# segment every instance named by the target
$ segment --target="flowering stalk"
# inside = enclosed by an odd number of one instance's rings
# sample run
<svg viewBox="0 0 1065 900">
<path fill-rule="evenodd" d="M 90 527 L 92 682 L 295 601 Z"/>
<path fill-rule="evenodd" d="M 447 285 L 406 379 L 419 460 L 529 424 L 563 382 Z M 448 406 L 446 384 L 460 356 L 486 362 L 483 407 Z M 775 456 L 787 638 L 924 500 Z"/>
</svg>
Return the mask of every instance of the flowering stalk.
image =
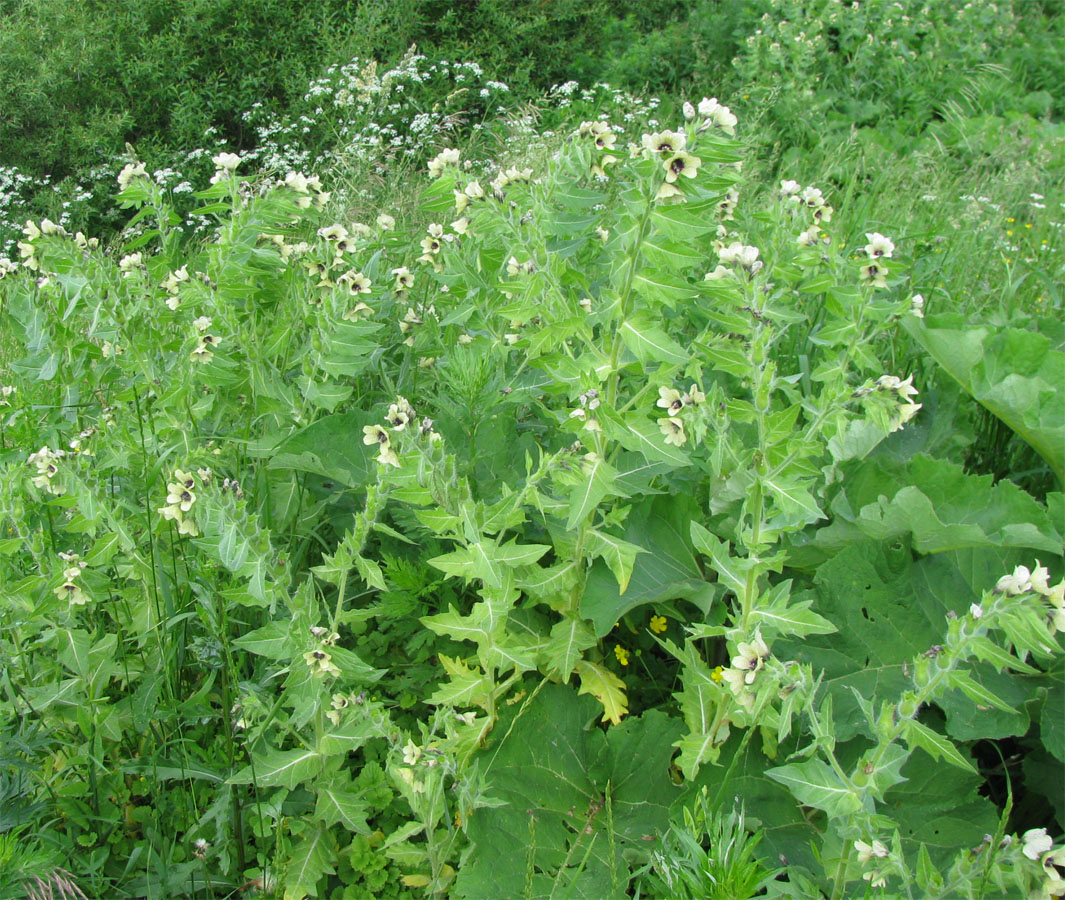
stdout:
<svg viewBox="0 0 1065 900">
<path fill-rule="evenodd" d="M 877 716 L 868 701 L 858 698 L 877 744 L 864 754 L 849 775 L 844 773 L 829 743 L 818 744 L 845 789 L 852 794 L 856 811 L 839 830 L 844 838 L 875 831 L 873 820 L 876 802 L 882 800 L 885 790 L 901 778 L 896 774 L 916 746 L 969 772 L 973 768 L 948 739 L 917 721 L 919 710 L 955 687 L 976 703 L 1007 710 L 1011 707 L 970 677 L 963 667 L 973 659 L 991 663 L 998 671 L 1007 668 L 1031 675 L 1038 672 L 1022 659 L 1030 653 L 1045 657 L 1061 652 L 1053 634 L 1065 630 L 1065 581 L 1049 588 L 1045 569 L 1037 564 L 1033 573 L 1023 566 L 1001 579 L 993 592 L 985 592 L 981 604 L 972 604 L 966 616 L 949 615 L 945 643 L 933 645 L 909 664 L 913 686 L 894 703 L 885 703 Z M 850 848 L 847 844 L 840 859 L 834 880 L 832 900 L 843 895 Z M 821 714 L 812 705 L 808 711 L 813 732 L 831 733 L 830 722 L 821 721 Z M 1006 632 L 1018 655 L 1014 655 L 989 639 L 988 634 L 996 630 Z M 893 870 L 909 878 L 902 858 L 893 851 Z M 886 871 L 879 874 L 866 872 L 862 877 L 883 883 Z M 893 749 L 900 738 L 908 745 L 907 751 Z M 862 842 L 855 842 L 861 858 Z M 872 856 L 888 858 L 887 851 Z"/>
</svg>

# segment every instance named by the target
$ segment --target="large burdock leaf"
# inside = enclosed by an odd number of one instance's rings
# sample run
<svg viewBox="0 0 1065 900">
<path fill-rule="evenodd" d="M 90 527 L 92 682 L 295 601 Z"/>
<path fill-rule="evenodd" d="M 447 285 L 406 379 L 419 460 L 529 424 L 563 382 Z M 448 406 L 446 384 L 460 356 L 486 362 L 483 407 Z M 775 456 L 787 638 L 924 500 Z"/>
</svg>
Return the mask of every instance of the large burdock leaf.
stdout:
<svg viewBox="0 0 1065 900">
<path fill-rule="evenodd" d="M 968 325 L 960 314 L 950 314 L 917 319 L 909 316 L 902 324 L 925 349 L 970 395 L 1024 439 L 1047 461 L 1061 485 L 1065 481 L 1065 353 L 1052 349 L 1050 339 L 1037 332 L 1013 328 L 996 329 Z"/>
<path fill-rule="evenodd" d="M 597 702 L 562 685 L 547 685 L 526 708 L 499 723 L 494 732 L 502 738 L 483 752 L 480 760 L 493 796 L 505 804 L 497 808 L 476 810 L 467 830 L 474 846 L 457 879 L 454 897 L 489 900 L 554 897 L 575 900 L 624 896 L 632 865 L 636 865 L 658 845 L 657 836 L 668 827 L 668 810 L 678 792 L 668 775 L 672 746 L 682 730 L 681 724 L 655 709 L 603 731 L 593 724 L 603 710 Z"/>
<path fill-rule="evenodd" d="M 994 484 L 992 476 L 967 475 L 960 465 L 921 454 L 902 464 L 883 458 L 866 461 L 846 470 L 845 494 L 834 501 L 834 522 L 816 532 L 815 545 L 833 553 L 852 543 L 863 543 L 868 539 L 884 541 L 912 535 L 914 549 L 926 555 L 964 548 L 1020 547 L 1060 556 L 1062 545 L 1061 527 L 1049 509 L 1007 479 Z"/>
<path fill-rule="evenodd" d="M 913 684 L 906 666 L 934 645 L 941 643 L 948 626 L 948 615 L 964 614 L 982 592 L 1029 555 L 1001 549 L 980 549 L 942 553 L 916 560 L 905 542 L 868 542 L 848 547 L 816 570 L 814 609 L 839 629 L 831 635 L 810 634 L 801 639 L 779 639 L 772 648 L 779 657 L 808 663 L 824 674 L 823 687 L 832 696 L 836 717 L 836 738 L 846 740 L 868 729 L 855 696 L 867 697 L 878 711 L 883 701 L 894 701 Z M 1048 677 L 997 671 L 994 665 L 976 661 L 965 670 L 985 690 L 1007 700 L 1013 709 L 1006 711 L 975 703 L 959 689 L 948 693 L 936 702 L 946 714 L 946 732 L 955 741 L 1025 734 L 1031 724 L 1027 704 L 1049 688 Z"/>
</svg>

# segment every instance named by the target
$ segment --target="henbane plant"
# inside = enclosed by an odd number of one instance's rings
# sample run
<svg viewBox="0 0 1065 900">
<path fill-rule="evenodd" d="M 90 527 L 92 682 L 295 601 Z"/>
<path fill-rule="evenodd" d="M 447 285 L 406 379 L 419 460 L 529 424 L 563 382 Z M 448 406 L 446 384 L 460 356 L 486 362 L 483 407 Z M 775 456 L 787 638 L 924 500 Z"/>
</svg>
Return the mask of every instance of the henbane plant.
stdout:
<svg viewBox="0 0 1065 900">
<path fill-rule="evenodd" d="M 746 211 L 735 115 L 710 98 L 685 106 L 683 124 L 631 138 L 603 119 L 580 125 L 543 170 L 502 164 L 487 178 L 448 147 L 435 158 L 413 222 L 382 210 L 371 224 L 339 214 L 323 180 L 294 171 L 269 183 L 239 175 L 239 160 L 222 153 L 198 214 L 218 221 L 209 242 L 185 244 L 182 221 L 136 161 L 120 172 L 120 198 L 146 230 L 111 256 L 51 223 L 27 224 L 19 264 L 4 267 L 4 316 L 25 349 L 6 400 L 0 508 L 10 653 L 20 687 L 9 702 L 69 742 L 48 764 L 63 833 L 113 877 L 144 835 L 177 815 L 186 831 L 143 877 L 156 892 L 222 892 L 254 878 L 292 898 L 365 888 L 375 854 L 397 868 L 396 891 L 483 897 L 499 886 L 535 897 L 625 890 L 668 822 L 671 753 L 682 785 L 720 777 L 719 795 L 756 753 L 763 791 L 783 784 L 788 806 L 826 813 L 813 866 L 789 880 L 839 894 L 860 879 L 936 890 L 976 879 L 963 865 L 939 884 L 921 855 L 914 866 L 881 804 L 915 746 L 963 769 L 965 757 L 917 712 L 955 686 L 977 705 L 997 703 L 962 667 L 972 657 L 1027 674 L 1056 653 L 1061 597 L 1043 566 L 1015 575 L 967 617 L 954 615 L 940 649 L 915 659 L 906 694 L 857 700 L 865 724 L 834 721 L 840 693 L 796 647 L 835 631 L 812 574 L 838 544 L 895 540 L 890 552 L 908 558 L 912 508 L 897 497 L 851 509 L 866 459 L 920 419 L 913 376 L 880 362 L 878 337 L 912 314 L 901 241 L 871 229 L 856 252 L 831 233 L 835 211 L 822 190 L 786 180 L 764 210 Z M 406 648 L 359 642 L 368 627 L 384 631 L 399 559 L 441 574 L 407 626 L 435 653 L 414 710 L 394 701 Z M 1057 552 L 1048 512 L 1000 487 L 1010 548 Z M 636 662 L 644 647 L 668 673 L 676 707 L 642 708 Z M 990 541 L 975 525 L 936 521 L 946 550 Z M 146 776 L 187 785 L 172 808 L 141 801 Z M 506 866 L 488 855 L 493 840 L 530 839 L 529 855 Z M 995 869 L 1009 883 L 1033 879 L 1024 848 Z M 122 802 L 130 815 L 105 834 L 95 828 Z M 866 726 L 869 749 L 837 737 Z M 989 641 L 990 626 L 1002 629 L 1015 652 Z M 814 532 L 832 514 L 843 535 Z M 571 809 L 552 806 L 560 778 Z M 1054 845 L 1036 854 L 1051 877 Z M 551 777 L 521 783 L 527 765 Z"/>
</svg>

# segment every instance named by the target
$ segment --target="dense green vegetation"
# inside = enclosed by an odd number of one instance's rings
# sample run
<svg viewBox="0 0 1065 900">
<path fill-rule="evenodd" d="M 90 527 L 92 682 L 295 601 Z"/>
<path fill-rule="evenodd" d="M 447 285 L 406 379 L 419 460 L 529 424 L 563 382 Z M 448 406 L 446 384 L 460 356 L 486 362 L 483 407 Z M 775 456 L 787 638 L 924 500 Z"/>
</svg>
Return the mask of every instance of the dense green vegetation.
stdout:
<svg viewBox="0 0 1065 900">
<path fill-rule="evenodd" d="M 0 896 L 378 898 L 1041 897 L 1065 894 L 1065 773 L 1065 324 L 1062 10 L 1052 2 L 509 0 L 326 0 L 0 0 L 0 446 Z"/>
</svg>

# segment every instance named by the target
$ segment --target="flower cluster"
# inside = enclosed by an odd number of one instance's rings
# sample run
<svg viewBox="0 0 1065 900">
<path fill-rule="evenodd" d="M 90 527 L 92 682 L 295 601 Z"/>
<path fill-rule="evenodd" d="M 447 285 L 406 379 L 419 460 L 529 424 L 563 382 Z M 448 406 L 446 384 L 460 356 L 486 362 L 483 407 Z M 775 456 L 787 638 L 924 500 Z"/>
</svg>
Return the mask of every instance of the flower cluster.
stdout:
<svg viewBox="0 0 1065 900">
<path fill-rule="evenodd" d="M 827 202 L 822 191 L 813 185 L 804 187 L 794 180 L 783 180 L 780 185 L 779 193 L 786 207 L 797 211 L 805 211 L 813 217 L 808 227 L 796 237 L 796 243 L 801 247 L 811 247 L 828 240 L 822 233 L 822 227 L 832 220 L 834 209 Z"/>
<path fill-rule="evenodd" d="M 700 132 L 712 129 L 717 129 L 730 136 L 735 135 L 735 127 L 738 121 L 736 116 L 730 111 L 729 107 L 720 104 L 716 98 L 703 98 L 695 108 L 690 102 L 683 103 L 683 111 L 685 119 L 690 121 L 700 116 L 703 121 L 697 128 Z"/>
<path fill-rule="evenodd" d="M 918 411 L 922 408 L 922 404 L 914 404 L 911 399 L 919 392 L 912 386 L 913 376 L 911 375 L 903 381 L 896 376 L 884 375 L 878 378 L 875 384 L 879 391 L 892 394 L 899 402 L 896 412 L 891 419 L 891 432 L 899 430 L 915 416 Z"/>
<path fill-rule="evenodd" d="M 122 257 L 119 262 L 119 269 L 123 278 L 129 278 L 144 270 L 143 253 L 137 252 Z"/>
<path fill-rule="evenodd" d="M 445 243 L 454 240 L 455 234 L 445 234 L 443 226 L 438 223 L 431 223 L 427 228 L 427 236 L 420 241 L 423 252 L 417 262 L 432 265 L 435 270 L 442 271 L 442 267 L 437 258 Z M 456 223 L 464 230 L 468 222 L 460 220 Z"/>
<path fill-rule="evenodd" d="M 748 273 L 752 277 L 760 271 L 764 264 L 758 257 L 760 252 L 757 247 L 745 245 L 738 241 L 734 241 L 726 245 L 719 241 L 716 245 L 720 263 L 715 269 L 704 276 L 704 280 L 716 280 L 730 276 L 738 269 Z"/>
<path fill-rule="evenodd" d="M 80 606 L 85 605 L 90 602 L 90 598 L 82 588 L 79 580 L 86 563 L 80 560 L 76 553 L 60 552 L 59 556 L 65 565 L 62 575 L 64 580 L 54 591 L 55 595 L 61 599 L 66 599 L 71 605 Z"/>
<path fill-rule="evenodd" d="M 611 152 L 615 147 L 617 136 L 609 123 L 602 121 L 585 121 L 579 126 L 577 134 L 579 138 L 588 139 L 594 146 L 597 153 L 593 158 L 590 170 L 592 174 L 600 178 L 607 178 L 607 168 L 617 163 L 618 159 Z"/>
<path fill-rule="evenodd" d="M 133 161 L 128 163 L 122 168 L 117 177 L 118 188 L 123 191 L 130 186 L 135 179 L 141 178 L 148 180 L 149 177 L 146 171 L 145 164 L 139 161 Z"/>
<path fill-rule="evenodd" d="M 398 301 L 404 299 L 414 283 L 414 276 L 406 266 L 391 269 L 391 274 L 395 276 L 395 280 L 393 288 L 393 293 Z"/>
<path fill-rule="evenodd" d="M 444 169 L 450 166 L 458 167 L 461 157 L 460 151 L 453 148 L 445 148 L 432 159 L 428 164 L 428 172 L 431 177 L 438 178 L 443 173 Z"/>
<path fill-rule="evenodd" d="M 886 872 L 875 865 L 870 867 L 870 863 L 874 861 L 888 858 L 889 850 L 882 842 L 874 839 L 871 844 L 859 840 L 854 842 L 854 847 L 858 854 L 858 861 L 864 870 L 862 876 L 863 880 L 869 881 L 872 888 L 886 886 Z"/>
<path fill-rule="evenodd" d="M 211 161 L 215 165 L 216 169 L 210 180 L 210 184 L 215 184 L 228 179 L 232 177 L 242 161 L 240 156 L 236 154 L 228 152 L 222 152 L 212 157 Z"/>
<path fill-rule="evenodd" d="M 51 494 L 58 495 L 64 492 L 64 487 L 53 480 L 59 471 L 57 462 L 67 454 L 61 449 L 54 451 L 43 445 L 40 450 L 29 455 L 27 462 L 37 467 L 37 474 L 31 479 L 35 486 L 45 489 Z"/>
<path fill-rule="evenodd" d="M 737 646 L 737 655 L 732 658 L 731 667 L 722 671 L 722 679 L 727 683 L 739 703 L 749 711 L 753 709 L 754 694 L 748 689 L 770 656 L 770 651 L 760 633 L 760 629 L 756 629 L 752 642 L 739 642 Z"/>
<path fill-rule="evenodd" d="M 313 677 L 322 678 L 326 676 L 337 677 L 342 673 L 333 661 L 331 655 L 326 648 L 335 646 L 339 638 L 339 634 L 321 626 L 313 626 L 310 630 L 312 637 L 318 642 L 317 646 L 303 654 L 303 658 L 310 668 Z M 334 711 L 339 709 L 334 703 Z"/>
<path fill-rule="evenodd" d="M 1053 840 L 1049 835 L 1045 827 L 1027 830 L 1022 836 L 1022 852 L 1025 857 L 1033 861 L 1040 861 L 1045 878 L 1043 886 L 1043 895 L 1049 897 L 1060 897 L 1065 891 L 1065 880 L 1060 869 L 1065 867 L 1065 846 L 1060 846 L 1055 850 Z"/>
<path fill-rule="evenodd" d="M 666 443 L 679 447 L 686 443 L 687 439 L 681 414 L 688 408 L 695 407 L 705 402 L 706 396 L 693 382 L 685 392 L 663 386 L 659 388 L 659 396 L 656 406 L 667 411 L 670 415 L 657 421 Z"/>
<path fill-rule="evenodd" d="M 205 317 L 199 317 L 194 323 L 200 333 L 197 339 L 197 345 L 190 354 L 190 359 L 195 362 L 207 363 L 213 356 L 214 351 L 220 343 L 220 339 L 216 336 L 206 332 L 206 328 L 210 326 L 210 320 Z"/>
<path fill-rule="evenodd" d="M 49 237 L 71 237 L 70 233 L 61 225 L 55 223 L 45 217 L 38 225 L 31 220 L 27 220 L 22 230 L 26 241 L 16 243 L 22 260 L 22 266 L 32 271 L 39 271 L 40 264 L 36 254 L 35 241 L 42 236 Z M 73 237 L 77 246 L 84 250 L 97 247 L 99 242 L 95 239 L 87 239 L 82 232 L 77 232 Z M 4 265 L 0 266 L 0 277 L 13 271 L 17 268 L 9 260 L 5 260 Z"/>
<path fill-rule="evenodd" d="M 886 277 L 888 273 L 887 266 L 881 261 L 891 258 L 896 248 L 892 240 L 877 232 L 865 234 L 869 243 L 865 246 L 864 251 L 870 261 L 861 267 L 860 274 L 862 279 L 869 282 L 875 288 L 887 288 Z"/>
<path fill-rule="evenodd" d="M 162 507 L 157 510 L 164 519 L 176 522 L 178 526 L 178 533 L 196 537 L 199 533 L 195 521 L 188 515 L 196 502 L 197 478 L 193 474 L 177 469 L 173 473 L 173 481 L 167 484 L 166 506 Z M 210 474 L 208 470 L 201 470 L 197 473 L 205 482 L 204 473 Z"/>
<path fill-rule="evenodd" d="M 1000 578 L 994 588 L 995 592 L 1009 596 L 1017 596 L 1031 592 L 1039 594 L 1050 604 L 1049 625 L 1052 632 L 1065 632 L 1065 579 L 1052 587 L 1049 584 L 1049 571 L 1036 560 L 1034 570 L 1022 565 L 1015 568 L 1013 572 Z"/>
<path fill-rule="evenodd" d="M 883 375 L 867 386 L 854 390 L 852 397 L 866 397 L 879 402 L 880 415 L 885 403 L 888 409 L 885 423 L 890 432 L 897 431 L 914 418 L 917 412 L 922 408 L 922 404 L 914 404 L 911 398 L 919 394 L 912 384 L 913 378 L 912 374 L 904 380 L 892 375 Z"/>
<path fill-rule="evenodd" d="M 669 130 L 642 135 L 641 146 L 630 145 L 630 154 L 659 159 L 665 172 L 664 180 L 658 188 L 656 199 L 667 199 L 684 196 L 676 183 L 681 176 L 690 179 L 694 178 L 702 164 L 701 159 L 685 151 L 687 137 L 684 132 Z"/>
<path fill-rule="evenodd" d="M 283 184 L 298 194 L 297 207 L 301 209 L 308 209 L 313 202 L 317 209 L 322 209 L 331 197 L 331 192 L 325 192 L 318 176 L 307 177 L 301 173 L 289 172 L 284 179 Z"/>
<path fill-rule="evenodd" d="M 179 296 L 180 286 L 189 280 L 189 274 L 187 270 L 187 266 L 183 266 L 169 274 L 167 278 L 160 285 L 169 295 L 166 301 L 166 305 L 172 310 L 176 310 L 180 304 L 180 298 Z"/>
<path fill-rule="evenodd" d="M 579 406 L 570 413 L 569 418 L 579 419 L 585 422 L 584 428 L 589 431 L 601 431 L 601 427 L 594 415 L 589 417 L 589 413 L 593 413 L 600 407 L 599 390 L 592 388 L 579 395 L 578 400 Z"/>
<path fill-rule="evenodd" d="M 432 419 L 425 418 L 414 428 L 416 414 L 410 403 L 401 395 L 389 408 L 385 416 L 386 424 L 395 434 L 409 429 L 411 431 L 417 430 L 419 435 L 433 443 L 440 439 L 440 435 L 432 430 Z M 391 436 L 384 425 L 370 425 L 363 428 L 364 434 L 363 443 L 369 446 L 378 445 L 377 461 L 383 465 L 400 466 L 399 458 L 392 447 Z"/>
</svg>

